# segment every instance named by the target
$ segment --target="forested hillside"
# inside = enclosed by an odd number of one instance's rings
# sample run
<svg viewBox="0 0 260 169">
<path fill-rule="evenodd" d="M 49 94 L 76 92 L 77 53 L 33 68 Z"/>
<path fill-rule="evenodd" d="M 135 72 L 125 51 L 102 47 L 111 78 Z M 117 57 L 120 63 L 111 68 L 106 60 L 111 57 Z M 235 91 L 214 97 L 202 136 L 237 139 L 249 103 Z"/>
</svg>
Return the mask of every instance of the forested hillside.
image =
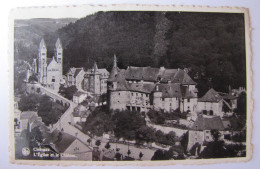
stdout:
<svg viewBox="0 0 260 169">
<path fill-rule="evenodd" d="M 168 68 L 188 68 L 191 76 L 198 84 L 199 91 L 200 95 L 204 94 L 210 87 L 214 87 L 217 91 L 227 91 L 229 86 L 236 88 L 240 86 L 245 86 L 246 78 L 245 54 L 244 23 L 243 14 L 202 13 L 164 12 L 141 12 L 133 11 L 129 12 L 99 12 L 76 21 L 75 23 L 71 23 L 53 33 L 44 34 L 47 46 L 53 45 L 58 35 L 63 43 L 64 51 L 64 73 L 70 66 L 90 68 L 95 60 L 99 67 L 111 68 L 112 64 L 113 55 L 116 54 L 118 58 L 118 67 L 123 68 L 130 66 L 148 66 L 157 67 L 164 66 Z M 53 55 L 53 47 L 51 47 L 48 56 Z"/>
</svg>

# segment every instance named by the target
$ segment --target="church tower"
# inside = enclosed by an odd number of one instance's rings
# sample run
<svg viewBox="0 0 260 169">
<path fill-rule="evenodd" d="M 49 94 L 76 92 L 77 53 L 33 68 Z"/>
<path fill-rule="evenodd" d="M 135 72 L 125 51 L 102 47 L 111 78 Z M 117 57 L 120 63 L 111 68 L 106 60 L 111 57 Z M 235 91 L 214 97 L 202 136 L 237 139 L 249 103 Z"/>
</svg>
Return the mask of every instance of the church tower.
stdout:
<svg viewBox="0 0 260 169">
<path fill-rule="evenodd" d="M 59 38 L 58 38 L 55 44 L 55 58 L 59 66 L 60 75 L 60 79 L 62 79 L 63 71 L 63 50 L 61 42 Z"/>
<path fill-rule="evenodd" d="M 47 50 L 46 45 L 44 39 L 42 39 L 39 46 L 38 55 L 38 81 L 43 84 L 46 84 L 47 76 Z"/>
</svg>

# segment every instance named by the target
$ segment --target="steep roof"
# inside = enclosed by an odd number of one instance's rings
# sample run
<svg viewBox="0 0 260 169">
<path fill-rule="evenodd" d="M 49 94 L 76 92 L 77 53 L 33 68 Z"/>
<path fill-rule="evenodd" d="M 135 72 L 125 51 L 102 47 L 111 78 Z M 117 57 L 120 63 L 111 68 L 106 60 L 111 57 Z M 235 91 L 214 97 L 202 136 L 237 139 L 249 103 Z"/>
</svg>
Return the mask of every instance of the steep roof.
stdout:
<svg viewBox="0 0 260 169">
<path fill-rule="evenodd" d="M 44 46 L 46 50 L 46 45 L 44 39 L 42 39 L 39 46 L 39 50 L 41 50 Z"/>
<path fill-rule="evenodd" d="M 171 98 L 175 97 L 180 98 L 182 95 L 180 87 L 180 84 L 158 84 L 158 88 L 161 93 L 162 91 L 162 97 L 165 98 Z"/>
<path fill-rule="evenodd" d="M 203 115 L 199 115 L 197 119 L 194 123 L 192 127 L 193 130 L 211 130 L 215 129 L 216 130 L 222 131 L 224 130 L 224 126 L 222 121 L 220 117 L 219 116 L 209 117 L 203 117 Z"/>
<path fill-rule="evenodd" d="M 58 135 L 58 139 L 54 142 L 56 151 L 57 151 L 60 153 L 66 152 L 65 151 L 76 139 L 77 138 L 73 136 L 64 132 L 60 132 Z"/>
<path fill-rule="evenodd" d="M 136 80 L 153 81 L 157 81 L 157 77 L 159 73 L 159 68 L 143 67 L 135 67 L 129 66 L 131 67 L 128 67 L 125 74 L 126 78 L 126 79 L 131 80 Z"/>
<path fill-rule="evenodd" d="M 177 73 L 178 69 L 163 69 L 165 70 L 161 70 L 159 76 L 160 77 L 162 82 L 164 82 L 173 81 L 174 79 L 175 74 Z"/>
<path fill-rule="evenodd" d="M 59 47 L 59 45 L 62 49 L 62 45 L 60 39 L 61 38 L 58 38 L 55 44 L 56 49 L 60 48 Z"/>
<path fill-rule="evenodd" d="M 144 81 L 156 82 L 160 80 L 161 82 L 165 83 L 170 81 L 173 83 L 179 83 L 188 85 L 192 85 L 192 84 L 196 85 L 196 84 L 184 70 L 180 69 L 166 69 L 163 67 L 159 68 L 145 67 L 136 67 L 130 66 L 126 69 L 125 74 L 125 79 L 128 80 L 135 80 L 139 81 L 143 80 Z M 114 76 L 115 76 L 115 72 L 119 71 L 117 70 L 119 69 L 115 70 L 117 68 L 113 68 L 111 72 L 111 77 Z"/>
<path fill-rule="evenodd" d="M 74 78 L 78 76 L 77 75 L 82 71 L 84 71 L 84 69 L 82 68 L 77 68 L 74 67 L 70 68 L 67 74 L 71 72 L 71 74 L 72 74 Z"/>
<path fill-rule="evenodd" d="M 174 77 L 172 81 L 174 83 L 179 83 L 189 85 L 196 85 L 196 81 L 195 83 L 190 77 L 184 70 L 180 69 L 178 69 L 176 73 L 175 72 Z"/>
<path fill-rule="evenodd" d="M 21 119 L 25 119 L 29 120 L 30 119 L 34 116 L 37 116 L 37 112 L 31 111 L 25 111 L 21 113 L 20 118 Z"/>
<path fill-rule="evenodd" d="M 150 93 L 154 90 L 155 86 L 155 84 L 151 84 L 135 83 L 127 83 L 128 87 L 129 90 L 132 91 L 146 93 Z"/>
<path fill-rule="evenodd" d="M 221 95 L 212 88 L 203 96 L 204 97 L 198 99 L 199 102 L 218 102 L 222 100 L 223 98 Z"/>
<path fill-rule="evenodd" d="M 53 63 L 53 61 L 57 63 L 57 61 L 55 57 L 51 57 L 53 58 L 47 58 L 47 67 L 52 61 Z"/>
<path fill-rule="evenodd" d="M 76 68 L 74 75 L 74 78 L 77 77 L 77 76 L 80 72 L 81 70 L 82 72 L 83 68 Z"/>
</svg>

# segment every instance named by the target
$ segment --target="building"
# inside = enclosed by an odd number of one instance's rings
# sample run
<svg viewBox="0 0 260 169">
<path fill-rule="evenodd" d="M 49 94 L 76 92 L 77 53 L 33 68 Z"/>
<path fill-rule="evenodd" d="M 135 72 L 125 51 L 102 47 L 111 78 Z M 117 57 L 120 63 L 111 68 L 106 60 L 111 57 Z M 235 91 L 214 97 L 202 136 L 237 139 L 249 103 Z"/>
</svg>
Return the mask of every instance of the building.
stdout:
<svg viewBox="0 0 260 169">
<path fill-rule="evenodd" d="M 48 58 L 47 55 L 47 48 L 44 39 L 41 40 L 39 47 L 37 60 L 33 59 L 32 67 L 33 73 L 37 74 L 38 80 L 38 82 L 47 87 L 58 91 L 60 84 L 64 80 L 62 79 L 63 65 L 63 50 L 62 45 L 59 38 L 58 38 L 55 45 L 55 54 L 52 58 Z"/>
<path fill-rule="evenodd" d="M 71 135 L 64 132 L 58 132 L 57 137 L 54 137 L 50 145 L 56 152 L 60 154 L 60 159 L 63 160 L 80 160 L 91 161 L 92 159 L 92 149 L 87 145 L 78 139 L 74 136 Z"/>
<path fill-rule="evenodd" d="M 144 67 L 128 67 L 126 70 L 117 68 L 117 63 L 116 56 L 114 56 L 114 64 L 109 77 L 108 81 L 109 101 L 109 105 L 110 109 L 115 110 L 117 109 L 122 110 L 126 109 L 140 111 L 147 111 L 150 109 L 162 110 L 167 112 L 171 112 L 177 110 L 184 112 L 196 111 L 197 101 L 197 91 L 196 84 L 183 69 L 166 69 L 163 67 L 158 68 Z"/>
<path fill-rule="evenodd" d="M 79 104 L 83 102 L 87 97 L 88 96 L 87 93 L 81 92 L 82 91 L 77 91 L 73 96 L 73 102 L 77 104 Z"/>
<path fill-rule="evenodd" d="M 99 95 L 106 94 L 107 92 L 107 80 L 109 77 L 109 72 L 105 69 L 98 69 L 97 65 L 95 62 L 94 65 L 92 69 L 87 70 L 87 71 L 84 78 L 83 86 L 83 90 L 93 93 L 95 95 Z"/>
<path fill-rule="evenodd" d="M 211 116 L 213 117 L 207 116 L 199 115 L 197 119 L 194 123 L 190 130 L 188 132 L 188 144 L 187 148 L 188 152 L 197 142 L 200 146 L 201 145 L 206 142 L 210 142 L 213 141 L 213 137 L 211 133 L 212 130 L 216 130 L 220 132 L 220 136 L 219 139 L 222 140 L 224 139 L 225 129 L 225 128 L 221 119 L 219 116 Z"/>
<path fill-rule="evenodd" d="M 72 115 L 72 124 L 83 123 L 81 122 L 86 122 L 87 118 L 91 112 L 90 111 L 88 108 L 82 105 L 78 105 L 75 109 L 74 107 L 74 112 L 70 115 Z"/>
<path fill-rule="evenodd" d="M 77 89 L 82 89 L 82 85 L 85 73 L 84 69 L 82 68 L 78 68 L 72 67 L 74 68 L 70 68 L 66 75 L 66 85 L 69 86 L 74 86 L 72 85 L 76 86 Z"/>
<path fill-rule="evenodd" d="M 230 94 L 218 92 L 211 88 L 204 96 L 198 99 L 198 102 L 197 111 L 202 112 L 207 115 L 214 116 L 218 116 L 223 117 L 223 116 L 228 114 L 229 113 L 233 113 L 233 111 L 236 107 L 237 109 L 237 97 Z"/>
<path fill-rule="evenodd" d="M 42 121 L 41 116 L 40 118 L 37 114 L 37 112 L 31 111 L 25 111 L 21 113 L 20 114 L 20 119 L 19 117 L 20 123 L 20 131 L 22 132 L 24 130 L 28 130 L 30 133 L 32 129 L 36 127 L 41 126 L 43 124 Z"/>
</svg>

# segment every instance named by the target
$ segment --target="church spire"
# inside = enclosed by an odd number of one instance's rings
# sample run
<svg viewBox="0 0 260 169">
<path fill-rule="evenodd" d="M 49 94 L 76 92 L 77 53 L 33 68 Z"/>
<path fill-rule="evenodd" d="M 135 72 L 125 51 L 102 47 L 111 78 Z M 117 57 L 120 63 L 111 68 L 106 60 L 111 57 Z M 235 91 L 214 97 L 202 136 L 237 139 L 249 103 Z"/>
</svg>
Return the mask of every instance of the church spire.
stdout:
<svg viewBox="0 0 260 169">
<path fill-rule="evenodd" d="M 56 50 L 59 50 L 57 49 L 62 48 L 62 46 L 59 36 L 55 44 Z"/>
<path fill-rule="evenodd" d="M 42 38 L 39 46 L 39 51 L 40 49 L 41 51 L 44 46 L 46 50 L 46 45 L 44 39 Z"/>
</svg>

